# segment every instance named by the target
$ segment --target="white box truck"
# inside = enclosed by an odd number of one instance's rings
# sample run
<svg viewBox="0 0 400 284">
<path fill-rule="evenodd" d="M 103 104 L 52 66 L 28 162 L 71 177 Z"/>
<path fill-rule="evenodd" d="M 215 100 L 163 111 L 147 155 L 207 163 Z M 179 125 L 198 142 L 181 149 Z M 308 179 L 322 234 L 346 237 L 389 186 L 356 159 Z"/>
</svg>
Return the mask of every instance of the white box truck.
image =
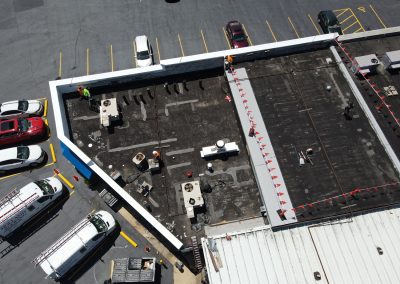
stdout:
<svg viewBox="0 0 400 284">
<path fill-rule="evenodd" d="M 20 189 L 15 189 L 0 199 L 0 236 L 3 238 L 8 238 L 15 232 L 22 227 L 29 221 L 47 208 L 57 200 L 62 194 L 63 185 L 56 177 L 50 177 L 45 179 L 29 183 Z"/>
<path fill-rule="evenodd" d="M 71 229 L 53 244 L 32 261 L 36 267 L 38 264 L 46 274 L 46 278 L 49 277 L 57 281 L 61 279 L 74 267 L 98 247 L 113 230 L 116 226 L 116 222 L 112 215 L 105 211 L 99 211 L 96 213 L 90 214 Z"/>
</svg>

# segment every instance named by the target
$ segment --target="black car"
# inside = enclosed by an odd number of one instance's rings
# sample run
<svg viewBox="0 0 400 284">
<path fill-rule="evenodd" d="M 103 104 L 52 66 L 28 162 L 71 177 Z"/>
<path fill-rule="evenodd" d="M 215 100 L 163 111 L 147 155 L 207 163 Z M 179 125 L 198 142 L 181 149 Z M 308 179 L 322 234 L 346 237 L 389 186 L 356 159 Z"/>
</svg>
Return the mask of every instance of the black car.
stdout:
<svg viewBox="0 0 400 284">
<path fill-rule="evenodd" d="M 340 24 L 336 16 L 331 10 L 326 10 L 328 11 L 323 11 L 319 12 L 318 17 L 318 22 L 320 25 L 324 33 L 333 33 L 337 32 L 341 35 L 343 34 L 341 29 Z"/>
</svg>

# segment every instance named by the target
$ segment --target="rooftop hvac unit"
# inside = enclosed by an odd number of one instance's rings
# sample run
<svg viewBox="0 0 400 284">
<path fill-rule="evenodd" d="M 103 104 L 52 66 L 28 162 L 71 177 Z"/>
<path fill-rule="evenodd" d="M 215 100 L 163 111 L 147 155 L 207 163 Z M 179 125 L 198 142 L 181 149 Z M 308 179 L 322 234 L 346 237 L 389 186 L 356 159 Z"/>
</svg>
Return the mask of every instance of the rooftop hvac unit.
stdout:
<svg viewBox="0 0 400 284">
<path fill-rule="evenodd" d="M 106 127 L 110 126 L 111 122 L 119 120 L 120 118 L 118 110 L 116 98 L 110 98 L 112 99 L 101 100 L 100 109 L 100 122 L 102 126 Z"/>
<path fill-rule="evenodd" d="M 383 64 L 385 69 L 389 70 L 398 69 L 400 68 L 400 50 L 398 50 L 394 51 L 386 52 L 382 59 Z"/>
<path fill-rule="evenodd" d="M 202 158 L 207 158 L 216 155 L 231 153 L 239 153 L 239 148 L 236 142 L 225 143 L 223 140 L 218 140 L 215 145 L 206 147 L 202 147 L 202 149 L 200 152 Z"/>
<path fill-rule="evenodd" d="M 194 208 L 203 206 L 204 204 L 204 200 L 201 192 L 200 185 L 199 181 L 192 181 L 194 182 L 190 182 L 182 183 L 181 186 L 182 190 L 184 199 L 184 203 L 187 213 L 188 218 L 193 218 L 195 217 L 194 212 Z"/>
<path fill-rule="evenodd" d="M 370 73 L 376 73 L 376 70 L 380 63 L 380 62 L 375 54 L 371 54 L 363 56 L 355 57 L 354 62 L 352 66 L 352 70 L 354 74 L 359 75 L 364 75 Z"/>
</svg>

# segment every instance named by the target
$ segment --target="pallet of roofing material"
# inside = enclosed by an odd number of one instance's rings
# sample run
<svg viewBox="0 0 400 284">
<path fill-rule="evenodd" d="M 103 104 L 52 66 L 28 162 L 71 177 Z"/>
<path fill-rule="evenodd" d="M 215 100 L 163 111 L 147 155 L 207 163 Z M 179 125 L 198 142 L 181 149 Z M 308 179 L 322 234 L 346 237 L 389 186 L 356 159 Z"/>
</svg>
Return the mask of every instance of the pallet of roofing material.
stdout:
<svg viewBox="0 0 400 284">
<path fill-rule="evenodd" d="M 156 259 L 153 257 L 146 257 L 142 258 L 127 258 L 115 259 L 112 264 L 112 268 L 111 283 L 115 284 L 120 283 L 154 283 L 155 279 Z"/>
<path fill-rule="evenodd" d="M 86 257 L 106 239 L 114 229 L 117 226 L 115 220 L 111 214 L 105 211 L 99 211 L 96 213 L 90 214 L 73 227 L 70 230 L 33 260 L 35 267 L 39 265 L 46 274 L 46 278 L 51 278 L 57 281 L 64 278 L 68 272 Z"/>
<path fill-rule="evenodd" d="M 20 189 L 14 189 L 0 200 L 0 236 L 4 238 L 8 238 L 19 229 L 20 229 L 31 220 L 57 201 L 62 196 L 62 184 L 56 177 L 50 177 L 42 180 L 30 183 Z"/>
</svg>

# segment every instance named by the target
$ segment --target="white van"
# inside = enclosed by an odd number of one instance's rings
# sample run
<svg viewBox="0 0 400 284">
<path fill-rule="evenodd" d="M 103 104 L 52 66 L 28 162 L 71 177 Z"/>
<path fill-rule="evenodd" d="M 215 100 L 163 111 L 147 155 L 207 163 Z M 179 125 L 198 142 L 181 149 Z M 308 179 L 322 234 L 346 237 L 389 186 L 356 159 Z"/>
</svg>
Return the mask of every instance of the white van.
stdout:
<svg viewBox="0 0 400 284">
<path fill-rule="evenodd" d="M 6 238 L 13 234 L 18 229 L 25 225 L 30 220 L 56 201 L 62 194 L 63 185 L 57 178 L 53 177 L 48 178 L 30 183 L 20 189 L 15 189 L 0 199 L 0 236 Z"/>
<path fill-rule="evenodd" d="M 46 278 L 49 277 L 57 281 L 64 277 L 68 272 L 98 247 L 113 230 L 116 226 L 116 222 L 112 215 L 105 211 L 99 211 L 96 213 L 90 214 L 83 220 L 73 227 L 58 240 L 33 260 L 35 266 L 39 265 L 47 275 Z"/>
<path fill-rule="evenodd" d="M 135 37 L 135 41 L 136 53 L 135 60 L 136 58 L 136 64 L 138 67 L 142 67 L 149 66 L 153 64 L 153 59 L 150 44 L 149 44 L 147 36 L 143 35 Z"/>
</svg>

